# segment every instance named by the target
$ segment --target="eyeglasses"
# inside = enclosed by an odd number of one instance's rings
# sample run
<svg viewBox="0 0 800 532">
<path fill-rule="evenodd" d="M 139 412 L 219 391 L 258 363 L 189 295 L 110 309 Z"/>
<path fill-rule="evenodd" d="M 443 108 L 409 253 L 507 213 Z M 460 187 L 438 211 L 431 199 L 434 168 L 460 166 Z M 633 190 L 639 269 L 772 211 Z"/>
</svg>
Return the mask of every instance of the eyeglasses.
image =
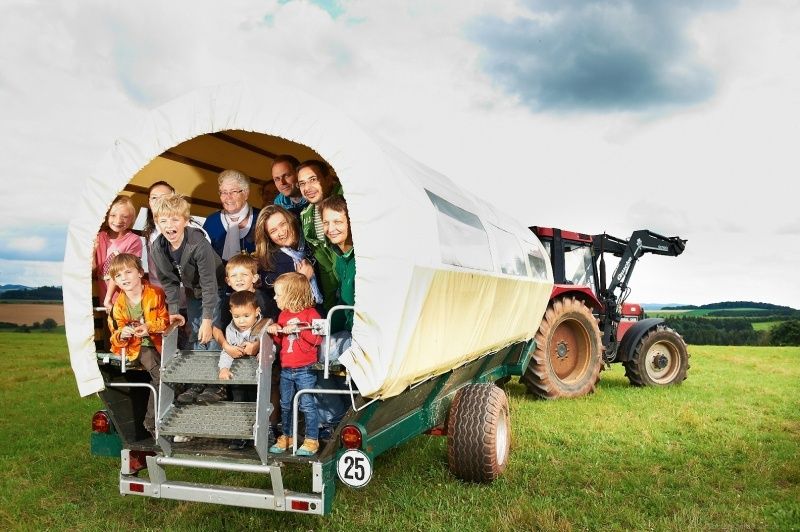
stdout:
<svg viewBox="0 0 800 532">
<path fill-rule="evenodd" d="M 220 197 L 223 197 L 237 195 L 241 194 L 243 192 L 243 188 L 238 190 L 234 190 L 224 191 L 220 190 L 219 193 Z"/>
<path fill-rule="evenodd" d="M 311 177 L 310 177 L 306 180 L 302 181 L 298 180 L 297 184 L 300 189 L 304 188 L 309 185 L 314 184 L 319 182 L 319 180 L 317 176 L 313 176 Z"/>
</svg>

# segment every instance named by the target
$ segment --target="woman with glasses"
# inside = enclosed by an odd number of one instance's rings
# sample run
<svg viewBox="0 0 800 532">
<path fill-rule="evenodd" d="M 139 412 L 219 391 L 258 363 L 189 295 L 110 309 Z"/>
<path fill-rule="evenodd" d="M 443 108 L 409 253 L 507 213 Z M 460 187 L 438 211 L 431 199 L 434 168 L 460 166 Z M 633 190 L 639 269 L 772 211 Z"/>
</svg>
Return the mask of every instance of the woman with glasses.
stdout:
<svg viewBox="0 0 800 532">
<path fill-rule="evenodd" d="M 255 223 L 259 214 L 259 209 L 252 207 L 248 202 L 250 183 L 248 177 L 243 173 L 237 170 L 225 170 L 219 174 L 218 180 L 220 200 L 224 209 L 211 214 L 206 220 L 203 226 L 209 236 L 213 248 L 225 263 L 233 256 L 242 252 L 251 253 L 255 251 Z"/>
</svg>

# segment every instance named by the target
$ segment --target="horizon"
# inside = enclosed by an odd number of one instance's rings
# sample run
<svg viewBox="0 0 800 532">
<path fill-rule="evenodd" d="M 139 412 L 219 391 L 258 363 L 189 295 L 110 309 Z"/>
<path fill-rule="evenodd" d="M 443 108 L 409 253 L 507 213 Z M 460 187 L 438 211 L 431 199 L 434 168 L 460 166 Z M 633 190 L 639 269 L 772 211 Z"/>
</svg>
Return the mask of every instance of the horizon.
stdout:
<svg viewBox="0 0 800 532">
<path fill-rule="evenodd" d="M 664 307 L 685 306 L 702 307 L 700 306 L 740 302 L 758 304 L 765 304 L 788 308 L 794 310 L 799 310 L 793 307 L 764 301 L 746 300 L 725 300 L 721 301 L 716 301 L 698 304 L 694 304 L 677 302 L 666 303 L 652 302 L 634 302 L 644 307 L 651 307 L 644 310 L 658 310 Z M 63 288 L 62 285 L 49 285 L 31 286 L 12 283 L 0 283 L 0 290 L 10 286 L 23 288 L 33 290 L 39 288 Z"/>
</svg>

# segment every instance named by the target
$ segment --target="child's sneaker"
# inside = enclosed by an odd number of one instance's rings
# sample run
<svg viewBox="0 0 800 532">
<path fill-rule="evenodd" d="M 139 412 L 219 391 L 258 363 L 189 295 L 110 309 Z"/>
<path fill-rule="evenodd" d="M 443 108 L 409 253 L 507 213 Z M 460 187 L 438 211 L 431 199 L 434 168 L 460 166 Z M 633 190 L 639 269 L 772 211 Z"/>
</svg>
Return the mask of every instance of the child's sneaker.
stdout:
<svg viewBox="0 0 800 532">
<path fill-rule="evenodd" d="M 280 435 L 275 443 L 271 448 L 270 446 L 269 452 L 273 454 L 279 454 L 287 451 L 291 447 L 293 443 L 291 438 L 285 435 Z"/>
<path fill-rule="evenodd" d="M 318 452 L 319 448 L 319 442 L 317 439 L 305 438 L 301 447 L 298 449 L 296 454 L 299 456 L 312 456 Z"/>
<path fill-rule="evenodd" d="M 188 388 L 181 393 L 176 397 L 176 402 L 184 405 L 193 404 L 197 398 L 204 389 L 204 384 L 194 384 Z"/>
<path fill-rule="evenodd" d="M 208 385 L 196 398 L 196 403 L 204 405 L 213 404 L 226 398 L 225 388 L 220 385 Z"/>
</svg>

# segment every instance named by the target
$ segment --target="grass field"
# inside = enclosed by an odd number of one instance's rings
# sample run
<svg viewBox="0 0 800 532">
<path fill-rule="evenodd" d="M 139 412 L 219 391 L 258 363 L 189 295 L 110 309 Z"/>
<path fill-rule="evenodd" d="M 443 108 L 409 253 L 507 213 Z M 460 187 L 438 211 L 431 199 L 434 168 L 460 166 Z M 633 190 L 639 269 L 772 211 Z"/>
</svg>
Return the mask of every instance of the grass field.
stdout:
<svg viewBox="0 0 800 532">
<path fill-rule="evenodd" d="M 95 530 L 159 529 L 178 530 L 539 530 L 800 530 L 800 348 L 692 347 L 690 378 L 680 387 L 661 389 L 631 389 L 618 365 L 604 373 L 597 393 L 583 399 L 549 402 L 531 400 L 518 383 L 508 385 L 512 408 L 513 440 L 511 461 L 504 477 L 489 486 L 464 484 L 447 473 L 444 438 L 423 436 L 376 459 L 374 480 L 361 491 L 338 486 L 332 515 L 324 518 L 118 495 L 118 460 L 90 457 L 88 446 L 90 416 L 101 403 L 94 397 L 81 399 L 77 394 L 63 334 L 0 333 L 0 399 L 3 405 L 0 430 L 0 528 L 13 530 L 66 529 Z"/>
<path fill-rule="evenodd" d="M 753 329 L 757 331 L 762 330 L 770 330 L 775 327 L 785 322 L 783 321 L 772 321 L 768 322 L 753 322 L 752 325 Z"/>
<path fill-rule="evenodd" d="M 52 318 L 60 325 L 64 325 L 64 315 L 63 304 L 57 303 L 5 302 L 0 305 L 0 322 L 14 323 L 20 325 L 31 325 L 35 322 L 41 323 L 48 318 Z"/>
<path fill-rule="evenodd" d="M 702 309 L 680 310 L 650 310 L 646 311 L 647 316 L 653 318 L 688 317 L 705 317 L 714 312 L 723 310 L 733 312 L 739 314 L 743 317 L 752 317 L 767 313 L 766 309 L 743 308 L 733 309 Z M 727 316 L 728 318 L 733 316 Z"/>
</svg>

